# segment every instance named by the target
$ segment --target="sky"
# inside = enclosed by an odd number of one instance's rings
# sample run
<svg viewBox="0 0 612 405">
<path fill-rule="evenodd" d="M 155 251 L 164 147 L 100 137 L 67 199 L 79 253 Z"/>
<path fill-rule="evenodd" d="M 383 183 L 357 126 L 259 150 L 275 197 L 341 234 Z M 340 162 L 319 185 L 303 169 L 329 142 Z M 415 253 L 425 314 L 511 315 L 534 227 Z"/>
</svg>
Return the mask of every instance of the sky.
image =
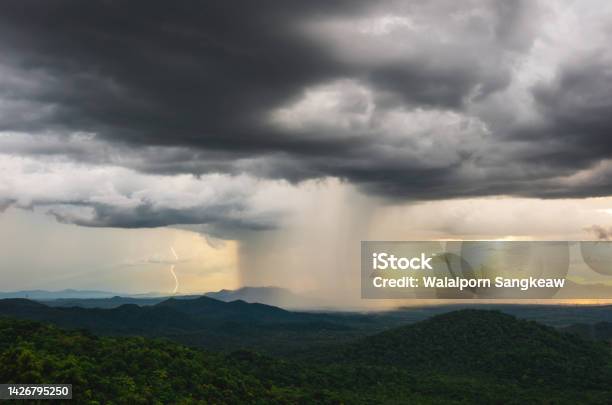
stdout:
<svg viewBox="0 0 612 405">
<path fill-rule="evenodd" d="M 359 241 L 367 239 L 543 239 L 572 240 L 608 238 L 612 232 L 612 49 L 612 4 L 605 1 L 289 1 L 225 2 L 93 1 L 62 0 L 49 2 L 7 0 L 0 3 L 0 290 L 83 288 L 129 292 L 172 291 L 175 283 L 168 269 L 174 264 L 182 292 L 199 292 L 250 285 L 277 285 L 346 302 L 359 300 Z"/>
</svg>

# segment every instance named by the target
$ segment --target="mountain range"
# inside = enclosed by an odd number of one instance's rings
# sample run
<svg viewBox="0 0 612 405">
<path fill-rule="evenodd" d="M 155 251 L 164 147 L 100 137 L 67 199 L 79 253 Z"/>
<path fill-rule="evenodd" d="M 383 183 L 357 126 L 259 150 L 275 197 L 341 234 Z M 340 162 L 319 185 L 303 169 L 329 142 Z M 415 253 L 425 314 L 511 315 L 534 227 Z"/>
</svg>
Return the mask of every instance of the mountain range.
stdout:
<svg viewBox="0 0 612 405">
<path fill-rule="evenodd" d="M 35 300 L 50 300 L 62 298 L 66 299 L 75 298 L 83 299 L 84 298 L 109 298 L 120 294 L 106 291 L 94 290 L 85 290 L 66 289 L 58 291 L 36 290 L 27 290 L 8 292 L 0 292 L 0 299 L 13 298 L 23 298 Z"/>
<path fill-rule="evenodd" d="M 0 315 L 52 323 L 62 327 L 90 330 L 94 333 L 108 335 L 137 335 L 166 337 L 182 343 L 214 349 L 256 348 L 272 351 L 294 350 L 300 348 L 305 344 L 348 339 L 388 327 L 390 320 L 381 320 L 358 314 L 335 314 L 294 312 L 263 304 L 240 301 L 225 302 L 204 296 L 193 298 L 168 298 L 150 305 L 123 304 L 113 308 L 88 308 L 73 306 L 50 306 L 43 303 L 21 298 L 0 300 Z"/>
<path fill-rule="evenodd" d="M 137 294 L 120 293 L 107 291 L 66 289 L 58 291 L 36 290 L 26 290 L 10 292 L 0 292 L 0 299 L 21 298 L 42 301 L 51 306 L 77 306 L 93 308 L 98 307 L 110 308 L 125 304 L 153 305 L 171 297 L 166 294 L 153 292 Z M 240 300 L 251 303 L 260 303 L 288 309 L 322 309 L 325 305 L 321 300 L 298 294 L 284 288 L 269 286 L 271 287 L 244 287 L 234 290 L 225 289 L 214 292 L 203 293 L 203 295 L 226 302 Z M 180 298 L 193 298 L 201 295 L 176 295 Z"/>
<path fill-rule="evenodd" d="M 36 301 L 21 298 L 0 300 L 0 315 L 52 323 L 62 327 L 77 329 L 87 329 L 95 333 L 105 335 L 138 335 L 169 338 L 178 342 L 204 348 L 230 350 L 242 348 L 251 348 L 272 353 L 297 353 L 309 348 L 339 342 L 346 342 L 402 325 L 411 324 L 438 315 L 464 308 L 460 306 L 445 306 L 414 308 L 375 313 L 306 312 L 291 311 L 269 305 L 238 300 L 226 302 L 206 296 L 189 296 L 168 298 L 128 298 L 122 297 Z M 612 323 L 612 306 L 557 306 L 483 305 L 475 308 L 490 310 L 494 309 L 526 319 L 534 319 L 589 339 L 610 339 L 609 327 Z"/>
<path fill-rule="evenodd" d="M 219 300 L 227 302 L 239 300 L 251 303 L 260 303 L 288 309 L 321 309 L 326 307 L 325 302 L 317 299 L 302 295 L 297 294 L 287 289 L 270 286 L 268 287 L 244 287 L 234 290 L 229 290 L 225 289 L 215 292 L 209 292 L 204 295 Z"/>
<path fill-rule="evenodd" d="M 604 404 L 612 397 L 612 356 L 609 346 L 496 311 L 476 310 L 459 310 L 435 316 L 413 324 L 401 326 L 345 341 L 335 341 L 303 349 L 302 353 L 273 357 L 248 350 L 226 351 L 232 345 L 225 342 L 222 351 L 212 352 L 187 347 L 175 342 L 138 336 L 101 337 L 84 330 L 68 331 L 30 321 L 0 318 L 0 380 L 10 382 L 18 381 L 72 383 L 75 398 L 81 402 L 106 403 L 118 398 L 127 403 L 142 404 L 155 402 L 176 403 L 326 403 L 369 404 L 374 403 L 479 404 L 502 403 Z M 270 326 L 288 325 L 286 321 L 311 321 L 309 314 L 299 315 L 277 308 L 243 302 L 225 303 L 205 297 L 192 300 L 170 299 L 139 312 L 132 304 L 109 310 L 54 308 L 48 313 L 96 316 L 100 311 L 124 317 L 123 322 L 147 321 L 139 317 L 167 315 L 166 326 L 190 319 L 218 318 L 263 319 Z M 18 299 L 0 301 L 0 308 L 29 316 L 48 311 L 43 304 Z M 292 336 L 283 334 L 270 337 L 279 345 Z M 242 330 L 241 339 L 250 335 Z"/>
</svg>

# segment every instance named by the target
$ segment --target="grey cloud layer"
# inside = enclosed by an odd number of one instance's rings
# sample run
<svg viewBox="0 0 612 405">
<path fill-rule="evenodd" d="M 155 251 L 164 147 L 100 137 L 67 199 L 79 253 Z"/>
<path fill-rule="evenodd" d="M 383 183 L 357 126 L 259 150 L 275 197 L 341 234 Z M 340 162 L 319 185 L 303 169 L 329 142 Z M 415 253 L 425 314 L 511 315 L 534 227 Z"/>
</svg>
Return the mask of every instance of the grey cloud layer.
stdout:
<svg viewBox="0 0 612 405">
<path fill-rule="evenodd" d="M 277 184 L 258 180 L 249 176 L 233 176 L 214 174 L 197 177 L 190 175 L 169 176 L 142 174 L 121 167 L 76 164 L 63 160 L 45 160 L 17 157 L 8 157 L 0 154 L 0 168 L 2 172 L 0 179 L 0 212 L 12 205 L 20 208 L 43 211 L 55 217 L 58 221 L 92 227 L 111 227 L 132 228 L 206 224 L 207 233 L 229 235 L 239 230 L 259 230 L 273 228 L 282 220 L 283 208 L 267 200 L 280 193 L 287 199 L 292 197 L 291 190 L 285 190 Z"/>
<path fill-rule="evenodd" d="M 70 1 L 40 2 L 19 0 L 0 2 L 0 130 L 9 135 L 0 138 L 4 153 L 45 158 L 60 155 L 69 160 L 98 165 L 120 166 L 158 175 L 223 173 L 293 181 L 331 176 L 343 178 L 370 192 L 398 199 L 432 199 L 503 194 L 537 197 L 578 197 L 611 194 L 612 185 L 606 160 L 611 157 L 612 97 L 611 54 L 605 46 L 612 35 L 612 19 L 594 3 L 587 3 L 594 20 L 579 43 L 554 27 L 554 18 L 577 11 L 554 14 L 563 3 L 539 5 L 532 1 L 402 2 L 315 1 L 199 2 L 94 2 Z M 152 212 L 144 205 L 128 213 L 110 204 L 95 207 L 104 226 L 137 226 L 139 217 L 147 224 L 166 225 L 165 214 L 182 222 L 206 222 L 206 213 L 195 215 L 172 208 Z M 574 55 L 564 55 L 566 46 Z"/>
</svg>

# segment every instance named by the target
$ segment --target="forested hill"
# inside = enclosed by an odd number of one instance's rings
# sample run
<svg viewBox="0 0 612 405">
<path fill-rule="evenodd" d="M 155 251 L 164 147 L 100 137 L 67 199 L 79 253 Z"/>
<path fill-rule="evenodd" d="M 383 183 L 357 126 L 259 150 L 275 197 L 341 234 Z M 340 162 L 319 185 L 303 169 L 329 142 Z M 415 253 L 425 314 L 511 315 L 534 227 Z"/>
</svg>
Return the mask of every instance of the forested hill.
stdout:
<svg viewBox="0 0 612 405">
<path fill-rule="evenodd" d="M 520 321 L 510 316 L 490 311 L 458 311 L 325 350 L 317 350 L 317 356 L 286 359 L 274 358 L 243 350 L 227 354 L 207 352 L 168 341 L 137 337 L 98 337 L 86 331 L 68 331 L 35 322 L 0 318 L 0 382 L 32 382 L 73 383 L 75 403 L 109 403 L 132 404 L 165 403 L 266 403 L 345 403 L 349 404 L 392 403 L 500 403 L 509 404 L 542 403 L 569 404 L 582 403 L 607 404 L 612 396 L 610 350 L 602 344 L 587 341 L 532 322 Z"/>
<path fill-rule="evenodd" d="M 287 311 L 277 307 L 240 301 L 225 302 L 203 296 L 195 299 L 182 299 L 170 298 L 151 306 L 140 306 L 133 304 L 126 304 L 113 308 L 51 307 L 41 303 L 24 299 L 8 299 L 0 300 L 0 314 L 25 319 L 51 322 L 64 327 L 85 328 L 100 332 L 122 333 L 143 333 L 165 331 L 192 331 L 221 324 L 247 324 L 258 323 L 262 324 L 325 321 L 334 318 L 324 314 L 313 314 Z"/>
<path fill-rule="evenodd" d="M 388 328 L 389 322 L 376 322 L 376 318 L 357 314 L 333 314 L 292 312 L 268 305 L 239 301 L 225 302 L 206 297 L 188 299 L 167 299 L 155 305 L 142 306 L 127 304 L 114 308 L 53 307 L 25 299 L 0 299 L 0 316 L 5 316 L 51 323 L 66 328 L 86 329 L 100 335 L 136 335 L 152 337 L 166 337 L 181 343 L 216 350 L 232 350 L 248 348 L 277 353 L 287 353 L 309 346 L 349 340 Z"/>
<path fill-rule="evenodd" d="M 337 361 L 364 364 L 392 365 L 412 370 L 434 370 L 451 373 L 490 376 L 528 385 L 548 384 L 552 386 L 601 387 L 612 383 L 612 359 L 610 347 L 602 342 L 586 341 L 577 336 L 559 332 L 554 328 L 531 321 L 522 320 L 496 311 L 472 310 L 462 310 L 436 316 L 424 321 L 383 332 L 331 350 L 328 355 L 320 352 L 315 355 L 326 361 Z"/>
</svg>

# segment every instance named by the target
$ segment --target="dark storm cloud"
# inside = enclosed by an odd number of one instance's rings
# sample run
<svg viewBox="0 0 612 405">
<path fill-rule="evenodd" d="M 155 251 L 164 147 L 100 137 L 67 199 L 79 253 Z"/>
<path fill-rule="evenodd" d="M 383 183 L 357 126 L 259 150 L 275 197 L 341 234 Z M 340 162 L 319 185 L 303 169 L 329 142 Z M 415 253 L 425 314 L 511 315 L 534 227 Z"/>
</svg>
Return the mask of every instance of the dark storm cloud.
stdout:
<svg viewBox="0 0 612 405">
<path fill-rule="evenodd" d="M 95 2 L 88 4 L 76 1 L 61 1 L 57 3 L 9 2 L 0 5 L 0 35 L 7 63 L 25 78 L 39 79 L 41 88 L 7 89 L 9 98 L 48 104 L 53 111 L 37 119 L 3 122 L 3 129 L 33 131 L 53 128 L 95 132 L 107 138 L 149 145 L 187 145 L 216 149 L 254 152 L 291 147 L 266 133 L 259 120 L 268 108 L 292 96 L 304 85 L 343 73 L 341 67 L 325 56 L 324 50 L 300 37 L 292 25 L 315 12 L 330 14 L 343 10 L 342 4 L 311 2 L 185 2 L 168 8 L 164 2 Z"/>
<path fill-rule="evenodd" d="M 530 52 L 545 14 L 530 1 L 408 2 L 307 1 L 207 2 L 164 2 L 66 1 L 40 2 L 20 0 L 0 2 L 0 95 L 4 111 L 0 111 L 0 130 L 30 133 L 38 140 L 10 144 L 11 153 L 35 155 L 64 155 L 76 161 L 124 166 L 148 173 L 241 173 L 293 181 L 330 176 L 341 177 L 370 191 L 394 198 L 432 199 L 503 194 L 548 197 L 567 197 L 610 194 L 610 183 L 596 177 L 574 182 L 563 178 L 592 168 L 612 152 L 609 140 L 612 82 L 607 62 L 596 55 L 560 68 L 553 81 L 535 85 L 530 92 L 543 121 L 518 125 L 511 119 L 504 126 L 495 121 L 505 106 L 481 116 L 472 109 L 475 104 L 489 106 L 489 99 L 511 86 L 520 58 Z M 91 142 L 65 142 L 67 133 L 97 134 Z M 317 94 L 335 97 L 327 110 Z M 155 214 L 138 213 L 157 225 Z M 119 213 L 104 213 L 97 208 L 100 217 L 119 217 Z M 177 224 L 190 222 L 177 217 Z M 123 219 L 120 226 L 133 226 Z M 323 105 L 312 114 L 313 105 Z"/>
<path fill-rule="evenodd" d="M 539 106 L 547 120 L 545 130 L 540 133 L 542 137 L 552 137 L 569 146 L 564 150 L 558 151 L 560 160 L 566 161 L 571 160 L 578 164 L 587 164 L 595 158 L 604 158 L 612 156 L 612 143 L 610 136 L 612 125 L 612 72 L 610 68 L 612 60 L 603 55 L 588 56 L 576 63 L 563 68 L 552 83 L 535 87 L 534 94 Z"/>
<path fill-rule="evenodd" d="M 260 216 L 256 218 L 249 217 L 243 218 L 236 214 L 248 210 L 242 203 L 231 202 L 206 206 L 183 208 L 163 208 L 155 207 L 151 204 L 143 204 L 133 208 L 118 207 L 106 204 L 86 204 L 86 207 L 91 209 L 88 216 L 75 216 L 72 209 L 66 210 L 51 208 L 48 212 L 60 222 L 90 227 L 146 228 L 160 227 L 170 225 L 177 226 L 195 224 L 207 224 L 209 233 L 219 232 L 226 235 L 236 229 L 245 230 L 264 230 L 274 228 L 276 224 L 275 219 L 271 217 Z"/>
</svg>

